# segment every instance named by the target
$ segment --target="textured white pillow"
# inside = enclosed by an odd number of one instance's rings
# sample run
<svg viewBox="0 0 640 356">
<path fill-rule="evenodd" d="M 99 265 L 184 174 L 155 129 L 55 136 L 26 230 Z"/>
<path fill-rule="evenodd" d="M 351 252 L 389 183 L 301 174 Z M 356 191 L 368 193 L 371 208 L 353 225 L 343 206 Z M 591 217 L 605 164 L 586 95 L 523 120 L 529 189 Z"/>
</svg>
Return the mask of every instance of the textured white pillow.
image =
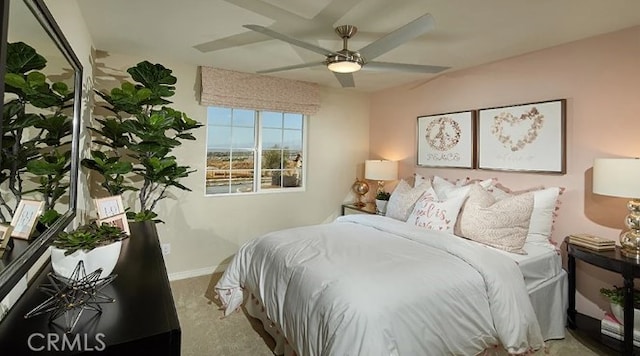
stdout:
<svg viewBox="0 0 640 356">
<path fill-rule="evenodd" d="M 407 221 L 417 226 L 424 227 L 431 230 L 443 231 L 453 233 L 454 226 L 456 222 L 460 209 L 466 198 L 466 195 L 457 195 L 451 198 L 444 200 L 439 199 L 434 189 L 431 186 L 420 198 L 417 202 Z"/>
<path fill-rule="evenodd" d="M 452 196 L 457 195 L 466 195 L 469 191 L 471 184 L 467 184 L 468 181 L 464 180 L 458 181 L 455 183 L 450 182 L 445 179 L 438 176 L 434 176 L 432 180 L 432 186 L 435 191 L 437 195 L 441 199 L 445 199 Z M 494 181 L 493 179 L 488 179 L 479 182 L 480 186 L 484 188 L 488 188 L 493 185 Z"/>
<path fill-rule="evenodd" d="M 554 219 L 554 215 L 561 189 L 557 187 L 550 187 L 527 191 L 533 194 L 534 202 L 527 238 L 527 242 L 540 245 L 546 246 L 550 245 L 550 241 Z M 497 189 L 492 192 L 493 197 L 500 200 L 523 194 L 516 192 L 512 193 Z"/>
<path fill-rule="evenodd" d="M 456 184 L 445 179 L 439 176 L 433 176 L 432 181 L 432 186 L 435 192 L 439 198 L 446 198 L 447 193 L 461 186 L 457 186 Z"/>
<path fill-rule="evenodd" d="M 534 209 L 534 200 L 533 193 L 528 193 L 517 195 L 497 201 L 493 196 L 478 184 L 472 184 L 464 209 L 460 214 L 459 219 L 462 236 L 481 243 L 513 253 L 526 254 L 523 247 L 527 239 L 527 234 L 532 213 Z"/>
<path fill-rule="evenodd" d="M 431 187 L 428 182 L 424 183 L 412 188 L 404 179 L 401 179 L 391 195 L 387 207 L 386 216 L 402 221 L 406 221 L 409 215 L 413 209 L 416 202 L 425 191 Z"/>
</svg>

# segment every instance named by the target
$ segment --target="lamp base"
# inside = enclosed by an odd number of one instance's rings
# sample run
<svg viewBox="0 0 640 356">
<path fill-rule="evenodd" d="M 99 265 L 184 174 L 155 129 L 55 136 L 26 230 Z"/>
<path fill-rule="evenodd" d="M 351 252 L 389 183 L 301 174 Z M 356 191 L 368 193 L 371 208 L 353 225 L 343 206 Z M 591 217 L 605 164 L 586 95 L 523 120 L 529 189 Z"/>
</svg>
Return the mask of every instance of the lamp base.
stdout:
<svg viewBox="0 0 640 356">
<path fill-rule="evenodd" d="M 621 251 L 624 256 L 634 258 L 640 261 L 640 200 L 634 199 L 627 202 L 627 208 L 629 213 L 625 218 L 625 224 L 630 230 L 621 233 L 619 240 L 622 248 Z"/>
<path fill-rule="evenodd" d="M 352 186 L 352 189 L 357 196 L 357 200 L 352 204 L 357 207 L 362 207 L 366 205 L 363 200 L 364 200 L 365 195 L 369 192 L 369 187 L 368 183 L 364 180 L 360 180 L 356 179 Z"/>
<path fill-rule="evenodd" d="M 633 258 L 640 261 L 640 230 L 631 230 L 624 232 L 620 235 L 621 251 L 622 255 L 626 257 Z"/>
<path fill-rule="evenodd" d="M 640 251 L 635 250 L 631 250 L 621 249 L 621 251 L 622 255 L 629 258 L 633 258 L 639 261 L 640 261 Z"/>
</svg>

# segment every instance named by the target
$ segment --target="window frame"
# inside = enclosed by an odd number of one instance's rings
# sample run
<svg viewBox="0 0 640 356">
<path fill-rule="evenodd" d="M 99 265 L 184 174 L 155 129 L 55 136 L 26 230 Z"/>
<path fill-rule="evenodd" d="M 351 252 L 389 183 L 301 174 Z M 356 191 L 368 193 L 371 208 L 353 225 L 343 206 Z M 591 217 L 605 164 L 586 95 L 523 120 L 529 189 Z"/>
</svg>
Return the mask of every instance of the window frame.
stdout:
<svg viewBox="0 0 640 356">
<path fill-rule="evenodd" d="M 306 191 L 307 173 L 307 164 L 306 160 L 308 148 L 308 127 L 310 115 L 299 113 L 295 113 L 280 111 L 251 109 L 221 106 L 208 105 L 207 108 L 206 142 L 205 147 L 205 160 L 204 197 L 240 196 L 270 194 L 291 193 Z M 207 161 L 209 150 L 209 118 L 208 109 L 213 108 L 232 109 L 232 121 L 234 110 L 250 110 L 254 112 L 255 123 L 254 128 L 254 146 L 252 151 L 254 155 L 253 182 L 253 190 L 249 192 L 237 192 L 215 193 L 211 194 L 207 193 L 207 175 L 209 168 Z M 301 178 L 299 187 L 286 187 L 263 189 L 261 187 L 263 149 L 262 148 L 263 129 L 262 124 L 262 112 L 274 112 L 284 115 L 288 114 L 299 115 L 302 117 L 302 145 L 301 150 L 303 159 L 303 163 L 301 169 Z M 231 143 L 228 149 L 232 149 L 233 143 Z M 282 130 L 286 130 L 283 122 Z M 233 127 L 233 124 L 228 127 Z"/>
</svg>

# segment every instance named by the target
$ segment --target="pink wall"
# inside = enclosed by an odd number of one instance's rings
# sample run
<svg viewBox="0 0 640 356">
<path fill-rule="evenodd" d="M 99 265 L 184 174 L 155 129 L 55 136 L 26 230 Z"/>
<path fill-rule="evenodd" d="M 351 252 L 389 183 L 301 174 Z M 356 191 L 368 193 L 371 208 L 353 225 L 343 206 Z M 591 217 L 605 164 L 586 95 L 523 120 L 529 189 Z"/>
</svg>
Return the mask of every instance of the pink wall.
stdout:
<svg viewBox="0 0 640 356">
<path fill-rule="evenodd" d="M 518 189 L 541 185 L 566 187 L 555 226 L 553 240 L 560 243 L 568 233 L 585 232 L 615 239 L 623 226 L 626 200 L 593 195 L 591 191 L 591 170 L 594 157 L 640 156 L 640 26 L 629 29 L 591 38 L 472 68 L 443 75 L 431 80 L 375 93 L 371 99 L 370 145 L 371 157 L 400 160 L 400 176 L 405 177 L 417 172 L 426 175 L 438 175 L 449 178 L 483 178 L 496 177 L 505 186 Z M 567 98 L 567 173 L 563 175 L 530 174 L 481 170 L 424 168 L 416 166 L 416 134 L 417 116 L 558 99 Z M 579 311 L 599 318 L 608 304 L 598 293 L 601 286 L 622 285 L 619 276 L 579 262 L 577 306 Z"/>
</svg>

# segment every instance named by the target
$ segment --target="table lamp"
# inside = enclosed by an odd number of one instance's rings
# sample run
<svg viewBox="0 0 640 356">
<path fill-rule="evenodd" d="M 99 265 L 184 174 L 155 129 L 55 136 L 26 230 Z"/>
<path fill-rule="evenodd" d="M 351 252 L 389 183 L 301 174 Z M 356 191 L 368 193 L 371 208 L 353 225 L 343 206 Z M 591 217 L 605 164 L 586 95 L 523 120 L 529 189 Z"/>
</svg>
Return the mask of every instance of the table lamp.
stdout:
<svg viewBox="0 0 640 356">
<path fill-rule="evenodd" d="M 365 160 L 365 179 L 373 180 L 378 181 L 378 186 L 377 193 L 384 192 L 384 181 L 395 180 L 397 179 L 398 164 L 397 161 L 379 160 Z"/>
<path fill-rule="evenodd" d="M 603 195 L 627 198 L 632 199 L 626 204 L 629 212 L 625 219 L 625 225 L 630 229 L 621 233 L 620 237 L 621 251 L 624 256 L 635 258 L 640 260 L 640 159 L 636 158 L 603 158 L 594 160 L 593 169 L 593 193 Z"/>
</svg>

